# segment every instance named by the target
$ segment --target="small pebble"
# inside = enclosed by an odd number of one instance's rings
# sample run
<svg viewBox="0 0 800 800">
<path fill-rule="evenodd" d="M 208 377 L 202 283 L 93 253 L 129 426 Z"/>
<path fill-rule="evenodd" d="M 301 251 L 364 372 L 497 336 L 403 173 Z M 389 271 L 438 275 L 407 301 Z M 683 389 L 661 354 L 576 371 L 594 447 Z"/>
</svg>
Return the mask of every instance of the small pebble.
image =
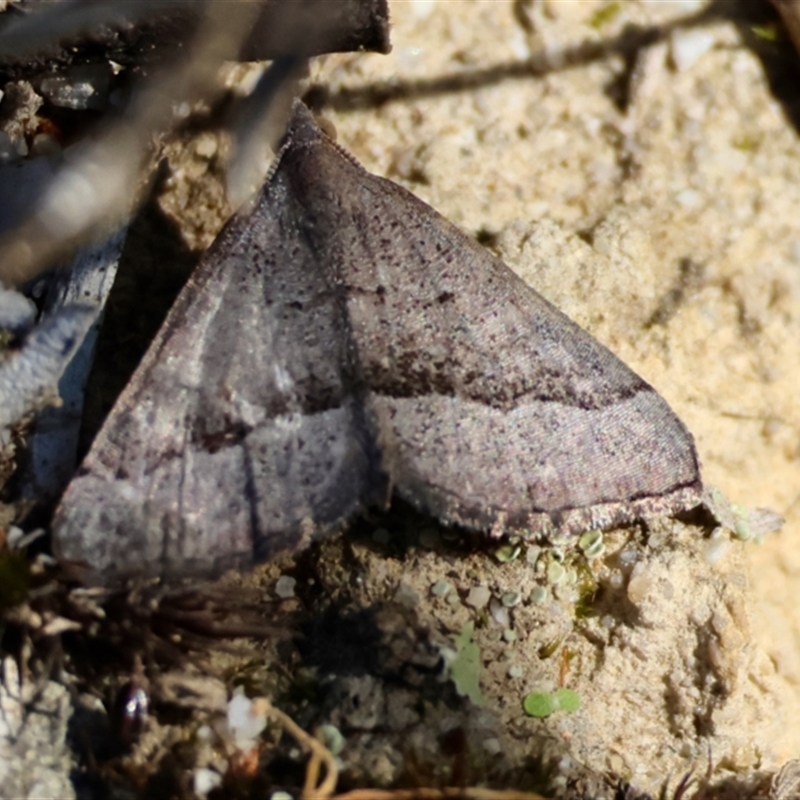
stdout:
<svg viewBox="0 0 800 800">
<path fill-rule="evenodd" d="M 497 625 L 503 628 L 507 628 L 510 623 L 509 613 L 507 608 L 502 605 L 496 598 L 491 598 L 489 605 L 489 610 L 492 618 Z"/>
<path fill-rule="evenodd" d="M 40 83 L 40 92 L 54 105 L 75 110 L 83 110 L 87 109 L 100 110 L 104 109 L 108 98 L 110 72 L 107 66 L 99 64 L 95 65 L 80 65 L 69 68 L 66 74 L 45 77 Z"/>
<path fill-rule="evenodd" d="M 217 138 L 211 134 L 207 134 L 200 137 L 196 143 L 195 148 L 195 152 L 200 158 L 210 159 L 217 153 L 218 147 Z"/>
<path fill-rule="evenodd" d="M 609 757 L 608 761 L 611 771 L 617 774 L 623 774 L 625 767 L 625 763 L 622 758 L 622 757 L 617 754 L 613 754 Z"/>
<path fill-rule="evenodd" d="M 712 33 L 701 28 L 690 29 L 676 30 L 672 33 L 670 44 L 670 56 L 672 63 L 677 71 L 683 72 L 692 68 L 702 56 L 714 46 L 714 37 Z"/>
<path fill-rule="evenodd" d="M 686 188 L 679 192 L 675 197 L 675 202 L 683 208 L 683 209 L 688 211 L 696 209 L 702 204 L 703 200 L 702 194 L 696 190 L 691 188 Z"/>
<path fill-rule="evenodd" d="M 484 608 L 488 603 L 491 597 L 491 592 L 486 586 L 477 586 L 472 588 L 471 588 L 465 600 L 466 604 L 474 608 L 479 609 Z"/>
<path fill-rule="evenodd" d="M 254 742 L 266 726 L 266 715 L 258 711 L 255 704 L 238 689 L 229 702 L 227 710 L 227 722 L 228 728 L 238 748 L 245 749 L 254 746 Z"/>
<path fill-rule="evenodd" d="M 411 5 L 412 13 L 419 19 L 426 18 L 434 9 L 436 5 L 436 0 L 412 0 Z"/>
<path fill-rule="evenodd" d="M 541 547 L 537 545 L 532 545 L 527 548 L 526 552 L 525 559 L 528 565 L 535 567 L 536 564 L 542 551 Z M 800 255 L 799 258 L 800 261 Z"/>
<path fill-rule="evenodd" d="M 192 109 L 191 104 L 185 100 L 174 104 L 172 109 L 174 119 L 186 119 L 190 116 Z"/>
<path fill-rule="evenodd" d="M 420 598 L 416 591 L 408 584 L 401 582 L 398 587 L 394 596 L 394 600 L 407 608 L 414 608 L 418 606 L 420 602 Z"/>
<path fill-rule="evenodd" d="M 20 543 L 24 537 L 24 531 L 19 527 L 15 525 L 9 525 L 5 532 L 5 539 L 10 549 L 19 549 Z"/>
<path fill-rule="evenodd" d="M 640 563 L 634 569 L 628 582 L 627 591 L 627 596 L 631 603 L 637 606 L 643 602 L 652 588 L 652 578 L 648 573 L 644 564 Z"/>
<path fill-rule="evenodd" d="M 558 763 L 558 770 L 563 773 L 567 773 L 571 772 L 574 768 L 574 762 L 572 758 L 567 755 L 561 757 Z"/>
<path fill-rule="evenodd" d="M 618 571 L 615 571 L 610 574 L 608 581 L 609 587 L 615 590 L 619 590 L 623 587 L 624 583 L 624 576 L 622 572 Z"/>
<path fill-rule="evenodd" d="M 521 594 L 517 592 L 512 591 L 510 592 L 506 592 L 502 595 L 501 600 L 502 604 L 507 608 L 512 608 L 517 606 L 521 601 Z"/>
<path fill-rule="evenodd" d="M 452 589 L 452 585 L 445 580 L 438 580 L 431 586 L 431 592 L 434 596 L 443 598 L 447 596 Z"/>
<path fill-rule="evenodd" d="M 195 794 L 201 797 L 205 797 L 213 790 L 221 786 L 222 782 L 222 776 L 214 770 L 206 768 L 200 768 L 194 771 L 193 786 Z"/>
<path fill-rule="evenodd" d="M 282 599 L 288 599 L 295 596 L 296 579 L 287 575 L 283 575 L 276 580 L 275 589 L 275 594 Z"/>
<path fill-rule="evenodd" d="M 340 755 L 344 749 L 346 742 L 344 737 L 338 728 L 331 724 L 326 723 L 320 726 L 318 735 L 322 742 L 334 756 Z"/>
<path fill-rule="evenodd" d="M 536 586 L 531 592 L 530 597 L 530 601 L 535 604 L 541 604 L 548 598 L 549 594 L 546 588 L 541 586 Z"/>
<path fill-rule="evenodd" d="M 567 575 L 566 569 L 557 561 L 553 560 L 547 566 L 546 574 L 548 583 L 552 585 L 558 585 L 566 579 Z"/>
<path fill-rule="evenodd" d="M 515 544 L 509 544 L 499 547 L 495 552 L 495 557 L 499 563 L 506 563 L 514 560 L 519 556 L 521 549 L 519 545 Z"/>
<path fill-rule="evenodd" d="M 515 679 L 521 678 L 524 672 L 522 667 L 518 665 L 512 665 L 508 670 L 508 677 Z"/>
<path fill-rule="evenodd" d="M 498 755 L 501 751 L 501 745 L 499 740 L 495 737 L 484 739 L 483 746 L 487 754 L 492 755 Z"/>
</svg>

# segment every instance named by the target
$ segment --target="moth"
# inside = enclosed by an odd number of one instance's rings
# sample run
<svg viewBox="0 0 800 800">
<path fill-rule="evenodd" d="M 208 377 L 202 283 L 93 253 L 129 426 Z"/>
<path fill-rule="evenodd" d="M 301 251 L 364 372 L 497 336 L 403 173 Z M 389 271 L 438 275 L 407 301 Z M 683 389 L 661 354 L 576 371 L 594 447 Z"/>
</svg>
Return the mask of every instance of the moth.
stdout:
<svg viewBox="0 0 800 800">
<path fill-rule="evenodd" d="M 699 504 L 702 488 L 698 459 L 691 434 L 660 395 L 613 354 L 534 291 L 499 260 L 402 187 L 369 173 L 323 133 L 303 104 L 296 102 L 284 141 L 266 183 L 249 210 L 230 221 L 198 266 L 62 499 L 54 519 L 55 548 L 59 558 L 86 563 L 98 581 L 138 574 L 162 577 L 213 573 L 267 559 L 280 551 L 300 549 L 372 505 L 386 506 L 394 494 L 443 521 L 497 536 L 512 532 L 543 539 L 685 510 Z"/>
</svg>

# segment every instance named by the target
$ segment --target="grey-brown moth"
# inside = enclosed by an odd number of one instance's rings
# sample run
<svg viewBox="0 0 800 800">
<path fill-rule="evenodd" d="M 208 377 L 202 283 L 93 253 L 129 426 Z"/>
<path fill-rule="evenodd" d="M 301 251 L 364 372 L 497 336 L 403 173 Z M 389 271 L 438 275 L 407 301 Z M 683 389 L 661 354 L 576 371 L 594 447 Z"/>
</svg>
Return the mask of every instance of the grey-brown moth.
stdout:
<svg viewBox="0 0 800 800">
<path fill-rule="evenodd" d="M 297 102 L 279 157 L 253 207 L 228 223 L 191 278 L 62 499 L 54 521 L 56 551 L 62 558 L 85 562 L 104 580 L 132 573 L 171 577 L 251 564 L 286 549 L 297 549 L 373 504 L 385 505 L 393 494 L 446 522 L 498 535 L 513 532 L 541 538 L 630 522 L 642 516 L 681 511 L 699 503 L 701 483 L 693 437 L 659 394 L 604 347 L 519 279 L 508 267 L 402 187 L 367 172 L 318 128 L 308 110 Z"/>
</svg>

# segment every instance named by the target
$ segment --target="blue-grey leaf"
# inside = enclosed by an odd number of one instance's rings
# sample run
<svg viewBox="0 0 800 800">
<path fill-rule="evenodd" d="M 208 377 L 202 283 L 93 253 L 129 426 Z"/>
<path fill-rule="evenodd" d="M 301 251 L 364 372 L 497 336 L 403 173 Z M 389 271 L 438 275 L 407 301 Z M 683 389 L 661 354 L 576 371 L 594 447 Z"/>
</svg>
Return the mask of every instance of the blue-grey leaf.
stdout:
<svg viewBox="0 0 800 800">
<path fill-rule="evenodd" d="M 95 313 L 93 308 L 80 305 L 70 305 L 46 319 L 28 335 L 20 349 L 12 354 L 0 366 L 0 427 L 12 425 L 27 413 L 38 409 L 49 401 L 57 400 L 56 386 L 74 354 L 81 344 L 94 319 Z"/>
</svg>

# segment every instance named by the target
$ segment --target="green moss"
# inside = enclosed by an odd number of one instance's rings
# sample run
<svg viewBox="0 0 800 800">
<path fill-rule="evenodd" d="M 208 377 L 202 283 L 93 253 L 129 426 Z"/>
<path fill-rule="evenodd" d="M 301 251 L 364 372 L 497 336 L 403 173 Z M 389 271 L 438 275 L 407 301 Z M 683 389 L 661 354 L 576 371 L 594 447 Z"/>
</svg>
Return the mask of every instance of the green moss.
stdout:
<svg viewBox="0 0 800 800">
<path fill-rule="evenodd" d="M 521 546 L 518 544 L 513 544 L 509 543 L 498 548 L 495 552 L 495 558 L 500 563 L 506 563 L 517 559 L 521 552 Z"/>
<path fill-rule="evenodd" d="M 759 142 L 757 138 L 745 133 L 736 136 L 733 138 L 731 143 L 734 148 L 746 152 L 751 152 L 758 146 Z"/>
<path fill-rule="evenodd" d="M 543 718 L 551 715 L 556 709 L 555 700 L 553 694 L 546 692 L 531 692 L 523 699 L 523 709 L 528 716 L 539 718 Z"/>
<path fill-rule="evenodd" d="M 557 710 L 562 710 L 569 713 L 579 710 L 581 704 L 579 694 L 574 690 L 566 688 L 558 689 L 554 694 L 557 706 Z"/>
<path fill-rule="evenodd" d="M 481 663 L 479 646 L 473 641 L 474 625 L 470 622 L 463 627 L 460 633 L 454 636 L 454 642 L 456 650 L 456 656 L 450 665 L 450 677 L 459 695 L 468 698 L 474 705 L 482 705 L 484 700 L 479 684 Z"/>
<path fill-rule="evenodd" d="M 563 642 L 565 637 L 564 635 L 560 635 L 547 642 L 546 642 L 540 646 L 537 653 L 540 659 L 544 660 L 553 656 L 557 651 Z"/>
<path fill-rule="evenodd" d="M 563 688 L 552 692 L 530 692 L 523 700 L 523 710 L 529 717 L 544 718 L 560 710 L 571 714 L 580 708 L 580 698 L 577 692 L 571 689 Z"/>
<path fill-rule="evenodd" d="M 775 42 L 779 39 L 778 27 L 774 24 L 770 24 L 766 25 L 753 25 L 751 28 L 752 33 L 758 38 L 770 42 Z"/>
<path fill-rule="evenodd" d="M 589 26 L 598 31 L 605 27 L 615 19 L 621 11 L 622 7 L 621 3 L 616 0 L 603 6 L 593 13 L 588 22 Z"/>
<path fill-rule="evenodd" d="M 577 569 L 578 573 L 578 579 L 577 583 L 578 593 L 578 597 L 575 603 L 574 610 L 576 619 L 586 619 L 595 617 L 599 614 L 595 604 L 595 600 L 598 590 L 598 583 L 596 577 L 586 563 L 578 565 Z"/>
</svg>

